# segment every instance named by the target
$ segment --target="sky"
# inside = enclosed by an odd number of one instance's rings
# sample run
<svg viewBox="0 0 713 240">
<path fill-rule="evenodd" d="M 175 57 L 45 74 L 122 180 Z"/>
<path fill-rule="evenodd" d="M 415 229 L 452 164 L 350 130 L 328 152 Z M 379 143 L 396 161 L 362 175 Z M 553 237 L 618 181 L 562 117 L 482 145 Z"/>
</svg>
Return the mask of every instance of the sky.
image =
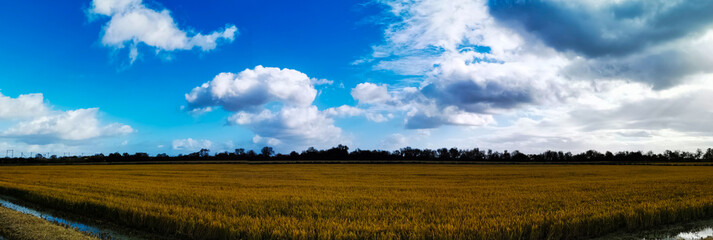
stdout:
<svg viewBox="0 0 713 240">
<path fill-rule="evenodd" d="M 322 149 L 344 144 L 351 148 L 392 150 L 404 147 L 432 148 L 451 147 L 536 152 L 551 150 L 579 152 L 591 149 L 602 151 L 637 151 L 690 150 L 713 147 L 713 14 L 713 2 L 706 0 L 349 0 L 345 1 L 219 0 L 200 1 L 130 0 L 63 0 L 0 1 L 0 142 L 0 156 L 13 149 L 15 156 L 33 153 L 64 155 L 128 152 L 183 154 L 207 148 L 213 152 L 232 151 L 237 148 L 254 149 L 270 146 L 283 153 L 314 147 Z"/>
</svg>

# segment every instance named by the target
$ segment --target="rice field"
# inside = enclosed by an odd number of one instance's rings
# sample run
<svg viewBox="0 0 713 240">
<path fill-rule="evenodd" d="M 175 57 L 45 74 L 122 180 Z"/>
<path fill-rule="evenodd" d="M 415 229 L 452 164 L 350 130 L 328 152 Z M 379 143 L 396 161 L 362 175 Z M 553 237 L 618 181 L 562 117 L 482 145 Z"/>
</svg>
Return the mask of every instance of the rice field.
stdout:
<svg viewBox="0 0 713 240">
<path fill-rule="evenodd" d="M 83 234 L 76 230 L 53 224 L 40 218 L 18 212 L 4 207 L 0 207 L 0 239 L 5 239 L 2 237 L 6 237 L 10 239 L 25 240 L 46 239 L 69 240 L 97 240 L 97 238 Z"/>
<path fill-rule="evenodd" d="M 181 165 L 27 166 L 0 166 L 0 193 L 50 208 L 110 221 L 125 226 L 182 238 L 205 239 L 567 239 L 592 237 L 622 230 L 632 231 L 667 224 L 713 217 L 713 167 L 697 166 L 616 166 L 594 165 L 296 165 L 187 164 Z"/>
</svg>

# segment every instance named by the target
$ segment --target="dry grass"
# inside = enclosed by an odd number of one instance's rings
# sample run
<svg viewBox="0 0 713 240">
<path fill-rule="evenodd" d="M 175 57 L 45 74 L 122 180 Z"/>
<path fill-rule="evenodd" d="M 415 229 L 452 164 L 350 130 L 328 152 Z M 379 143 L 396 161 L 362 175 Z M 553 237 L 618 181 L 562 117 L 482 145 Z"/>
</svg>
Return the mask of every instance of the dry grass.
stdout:
<svg viewBox="0 0 713 240">
<path fill-rule="evenodd" d="M 26 240 L 34 240 L 38 239 L 49 240 L 55 239 L 60 240 L 85 240 L 96 239 L 75 230 L 56 225 L 39 218 L 2 207 L 0 207 L 0 236 L 3 236 L 9 239 Z"/>
<path fill-rule="evenodd" d="M 684 166 L 490 165 L 124 165 L 120 166 L 46 166 L 0 167 L 0 192 L 52 208 L 79 213 L 92 217 L 112 220 L 123 225 L 190 238 L 229 239 L 454 239 L 569 239 L 596 236 L 623 229 L 634 230 L 713 216 L 713 168 Z"/>
</svg>

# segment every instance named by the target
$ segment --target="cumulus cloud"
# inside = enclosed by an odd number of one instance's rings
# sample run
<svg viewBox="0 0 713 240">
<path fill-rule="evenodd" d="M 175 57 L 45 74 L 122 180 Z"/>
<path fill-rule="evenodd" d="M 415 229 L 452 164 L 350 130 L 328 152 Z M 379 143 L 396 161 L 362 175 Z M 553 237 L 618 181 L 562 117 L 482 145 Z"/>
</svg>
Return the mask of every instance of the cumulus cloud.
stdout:
<svg viewBox="0 0 713 240">
<path fill-rule="evenodd" d="M 295 70 L 258 66 L 253 69 L 247 69 L 237 74 L 231 73 L 220 73 L 211 81 L 205 83 L 200 86 L 195 88 L 185 96 L 190 108 L 194 109 L 215 106 L 219 106 L 229 111 L 234 111 L 249 110 L 252 108 L 259 107 L 269 102 L 273 102 L 277 101 L 288 105 L 304 107 L 311 105 L 317 95 L 317 91 L 314 87 L 310 78 L 305 74 Z"/>
<path fill-rule="evenodd" d="M 580 149 L 587 146 L 612 147 L 607 141 L 619 144 L 619 149 L 629 146 L 666 146 L 666 138 L 700 147 L 711 142 L 703 125 L 709 120 L 708 87 L 713 62 L 707 53 L 713 45 L 713 18 L 709 13 L 713 5 L 706 1 L 645 1 L 641 0 L 609 1 L 563 1 L 555 0 L 533 1 L 497 0 L 382 0 L 396 20 L 385 28 L 383 43 L 373 46 L 373 53 L 353 63 L 369 65 L 376 70 L 385 70 L 407 77 L 409 82 L 389 83 L 389 87 L 366 83 L 353 90 L 352 95 L 368 111 L 403 113 L 405 127 L 413 129 L 438 128 L 449 125 L 478 127 L 450 135 L 456 142 L 542 150 L 547 148 Z M 462 134 L 477 135 L 477 139 L 470 137 L 454 137 Z"/>
<path fill-rule="evenodd" d="M 410 128 L 433 128 L 445 125 L 485 126 L 495 123 L 492 114 L 517 108 L 525 105 L 545 103 L 569 97 L 567 91 L 551 91 L 570 88 L 558 72 L 568 61 L 553 50 L 540 50 L 537 43 L 530 44 L 514 30 L 502 26 L 490 15 L 485 1 L 458 0 L 454 1 L 427 0 L 423 1 L 381 1 L 391 7 L 392 14 L 401 20 L 389 25 L 385 32 L 385 44 L 375 46 L 372 61 L 375 69 L 392 71 L 397 74 L 418 75 L 421 79 L 420 86 L 395 88 L 391 92 L 385 87 L 368 83 L 360 84 L 352 92 L 353 97 L 363 103 L 391 105 L 392 111 L 406 111 L 405 127 Z"/>
<path fill-rule="evenodd" d="M 5 96 L 0 93 L 0 120 L 5 119 L 26 118 L 45 115 L 51 110 L 47 107 L 44 102 L 44 98 L 42 94 L 23 94 L 16 98 Z"/>
<path fill-rule="evenodd" d="M 132 127 L 120 123 L 102 124 L 97 116 L 99 112 L 98 108 L 79 109 L 75 110 L 61 111 L 52 110 L 49 106 L 44 103 L 42 94 L 29 94 L 27 95 L 21 95 L 17 98 L 0 97 L 0 105 L 4 105 L 0 113 L 0 118 L 10 122 L 14 122 L 14 125 L 0 132 L 0 136 L 31 144 L 40 144 L 44 145 L 54 143 L 73 142 L 104 137 L 116 136 L 128 134 L 135 131 Z M 15 110 L 26 113 L 16 115 Z"/>
<path fill-rule="evenodd" d="M 172 146 L 173 150 L 190 151 L 197 151 L 203 149 L 209 149 L 214 145 L 211 141 L 203 139 L 197 139 L 187 138 L 185 139 L 176 139 L 172 141 Z"/>
<path fill-rule="evenodd" d="M 138 56 L 138 44 L 144 44 L 154 48 L 158 51 L 188 50 L 198 48 L 203 51 L 209 51 L 215 49 L 220 42 L 232 42 L 239 31 L 234 25 L 228 25 L 223 29 L 207 34 L 188 32 L 180 29 L 168 10 L 154 10 L 149 8 L 139 0 L 93 0 L 91 6 L 88 10 L 90 16 L 104 16 L 110 18 L 104 27 L 101 41 L 103 45 L 117 49 L 122 49 L 128 45 L 131 62 L 135 61 Z"/>
<path fill-rule="evenodd" d="M 295 70 L 258 66 L 253 69 L 247 69 L 239 73 L 221 73 L 212 80 L 201 85 L 185 95 L 189 111 L 218 107 L 231 112 L 235 112 L 228 120 L 229 124 L 245 126 L 256 134 L 252 142 L 273 145 L 283 145 L 295 148 L 301 146 L 313 145 L 318 146 L 330 146 L 336 142 L 345 141 L 340 128 L 335 126 L 332 117 L 359 110 L 345 108 L 322 111 L 312 104 L 318 93 L 313 84 L 326 84 L 329 80 L 317 80 Z"/>
<path fill-rule="evenodd" d="M 352 97 L 360 102 L 358 103 L 363 103 L 367 104 L 374 103 L 385 103 L 393 100 L 390 94 L 389 94 L 385 85 L 379 85 L 372 83 L 359 83 L 356 87 L 352 89 L 351 93 Z"/>
<path fill-rule="evenodd" d="M 407 114 L 405 120 L 405 127 L 409 129 L 423 129 L 436 128 L 445 125 L 478 126 L 486 126 L 496 123 L 492 115 L 467 112 L 453 106 L 446 107 L 445 109 L 439 109 L 434 105 L 421 105 L 412 103 L 410 107 L 413 108 Z"/>
<path fill-rule="evenodd" d="M 246 126 L 258 135 L 257 141 L 265 139 L 267 143 L 286 143 L 298 145 L 310 144 L 314 145 L 325 146 L 341 141 L 341 129 L 333 125 L 334 121 L 325 114 L 318 110 L 316 106 L 308 107 L 284 107 L 278 112 L 273 112 L 269 110 L 264 110 L 258 113 L 239 112 L 229 118 L 230 123 Z"/>
</svg>

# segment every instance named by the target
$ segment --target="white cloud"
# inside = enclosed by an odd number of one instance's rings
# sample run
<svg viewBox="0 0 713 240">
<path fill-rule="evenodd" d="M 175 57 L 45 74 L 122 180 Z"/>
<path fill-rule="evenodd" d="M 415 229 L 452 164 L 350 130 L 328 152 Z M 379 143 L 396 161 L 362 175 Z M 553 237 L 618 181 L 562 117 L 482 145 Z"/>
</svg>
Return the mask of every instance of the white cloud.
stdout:
<svg viewBox="0 0 713 240">
<path fill-rule="evenodd" d="M 27 94 L 21 95 L 16 98 L 5 96 L 0 93 L 0 120 L 5 119 L 26 118 L 45 115 L 49 112 L 49 108 L 45 105 L 43 95 L 41 94 Z"/>
<path fill-rule="evenodd" d="M 392 115 L 386 115 L 386 116 L 380 113 L 373 113 L 367 112 L 365 115 L 366 118 L 371 121 L 376 122 L 383 122 L 387 121 L 394 116 Z"/>
<path fill-rule="evenodd" d="M 312 85 L 332 85 L 333 83 L 333 81 L 326 79 L 319 79 L 314 78 L 310 79 Z"/>
<path fill-rule="evenodd" d="M 390 70 L 398 74 L 421 76 L 419 87 L 399 87 L 388 90 L 385 85 L 380 86 L 369 83 L 360 84 L 351 93 L 360 103 L 371 103 L 370 109 L 377 108 L 388 111 L 406 111 L 406 128 L 433 128 L 446 125 L 484 126 L 494 124 L 494 114 L 528 105 L 556 102 L 575 93 L 566 80 L 559 76 L 558 71 L 567 64 L 567 59 L 537 42 L 527 42 L 516 31 L 500 26 L 490 14 L 485 1 L 457 0 L 453 1 L 425 0 L 421 1 L 381 1 L 391 7 L 393 14 L 402 20 L 389 25 L 385 32 L 385 44 L 375 46 L 371 62 L 376 70 Z"/>
<path fill-rule="evenodd" d="M 203 108 L 196 108 L 189 111 L 190 114 L 195 116 L 199 116 L 213 111 L 213 108 L 211 107 L 205 107 Z"/>
<path fill-rule="evenodd" d="M 227 121 L 232 124 L 245 126 L 256 134 L 253 139 L 254 143 L 265 143 L 269 145 L 277 145 L 292 149 L 307 146 L 330 146 L 336 142 L 347 141 L 343 138 L 341 129 L 335 126 L 332 117 L 359 110 L 347 107 L 322 111 L 312 104 L 317 95 L 314 84 L 327 84 L 326 80 L 317 80 L 295 70 L 258 66 L 253 69 L 247 69 L 239 73 L 222 73 L 218 75 L 211 81 L 205 83 L 185 95 L 189 111 L 202 111 L 197 109 L 205 109 L 219 106 L 228 111 L 235 112 Z"/>
<path fill-rule="evenodd" d="M 364 110 L 359 108 L 346 105 L 344 105 L 337 107 L 333 108 L 329 108 L 323 111 L 326 115 L 334 117 L 338 117 L 349 116 L 349 117 L 358 116 L 364 114 Z"/>
<path fill-rule="evenodd" d="M 197 139 L 187 138 L 185 139 L 177 139 L 173 140 L 172 145 L 173 150 L 190 151 L 197 151 L 203 149 L 209 149 L 214 145 L 211 141 L 203 139 Z"/>
<path fill-rule="evenodd" d="M 394 117 L 392 114 L 385 115 L 374 109 L 364 109 L 356 107 L 345 105 L 341 106 L 327 109 L 323 111 L 327 116 L 332 117 L 348 117 L 363 116 L 367 119 L 374 122 L 384 122 Z"/>
<path fill-rule="evenodd" d="M 111 1 L 92 1 L 92 5 L 93 9 L 92 9 L 95 13 L 110 16 L 123 11 L 128 8 L 143 4 L 141 0 L 113 0 Z"/>
<path fill-rule="evenodd" d="M 43 94 L 31 94 L 21 95 L 16 98 L 7 97 L 0 94 L 0 120 L 10 123 L 11 127 L 4 130 L 0 131 L 0 136 L 22 142 L 37 145 L 45 145 L 55 143 L 60 143 L 73 142 L 103 137 L 117 136 L 132 133 L 135 131 L 132 127 L 120 123 L 102 124 L 97 116 L 99 112 L 98 108 L 78 109 L 74 110 L 62 111 L 52 110 L 52 108 L 44 103 Z"/>
<path fill-rule="evenodd" d="M 83 140 L 106 136 L 114 136 L 127 134 L 135 132 L 130 126 L 116 123 L 102 126 L 97 118 L 98 108 L 91 108 L 85 109 L 72 110 L 35 118 L 29 121 L 24 121 L 2 132 L 2 136 L 23 139 L 26 141 L 44 143 L 60 140 Z"/>
<path fill-rule="evenodd" d="M 283 142 L 279 140 L 279 139 L 267 137 L 262 137 L 258 135 L 255 135 L 253 138 L 253 143 L 258 144 L 266 144 L 270 146 L 276 146 L 281 144 Z"/>
<path fill-rule="evenodd" d="M 252 140 L 260 142 L 265 140 L 272 145 L 276 145 L 280 143 L 287 143 L 302 146 L 329 146 L 337 142 L 345 141 L 341 135 L 341 129 L 335 126 L 333 119 L 329 118 L 325 113 L 318 110 L 316 106 L 311 106 L 307 107 L 284 107 L 278 112 L 273 112 L 266 109 L 256 114 L 245 112 L 238 112 L 229 118 L 230 123 L 246 126 L 259 136 Z"/>
<path fill-rule="evenodd" d="M 485 115 L 467 112 L 459 109 L 453 106 L 449 106 L 442 111 L 446 118 L 445 122 L 455 125 L 476 126 L 484 126 L 496 123 L 491 115 Z"/>
<path fill-rule="evenodd" d="M 237 74 L 231 73 L 221 73 L 212 80 L 203 84 L 199 87 L 194 88 L 191 92 L 184 96 L 192 109 L 214 106 L 220 106 L 229 111 L 239 111 L 259 107 L 270 102 L 281 102 L 287 105 L 305 107 L 311 105 L 317 94 L 317 90 L 313 87 L 311 79 L 305 74 L 295 70 L 258 66 L 253 69 L 247 69 Z"/>
<path fill-rule="evenodd" d="M 352 89 L 351 94 L 353 98 L 359 101 L 359 103 L 371 104 L 378 103 L 385 103 L 393 100 L 390 94 L 389 94 L 385 85 L 379 85 L 372 83 L 359 83 L 356 87 Z"/>
<path fill-rule="evenodd" d="M 164 9 L 159 11 L 148 8 L 139 0 L 93 0 L 89 10 L 89 14 L 111 17 L 104 27 L 102 35 L 102 44 L 117 49 L 121 49 L 129 45 L 131 62 L 135 61 L 138 56 L 138 44 L 142 43 L 154 48 L 158 51 L 188 50 L 198 48 L 205 52 L 215 49 L 220 41 L 233 42 L 238 30 L 234 25 L 228 25 L 224 28 L 206 35 L 199 33 L 189 33 L 179 28 L 168 10 Z"/>
<path fill-rule="evenodd" d="M 710 11 L 713 5 L 696 1 L 564 1 L 408 0 L 383 0 L 397 19 L 385 29 L 383 44 L 373 46 L 372 56 L 359 59 L 355 64 L 370 64 L 374 70 L 386 70 L 407 77 L 409 82 L 389 83 L 389 88 L 368 83 L 354 91 L 374 94 L 351 94 L 361 103 L 368 103 L 361 112 L 403 112 L 406 128 L 425 129 L 438 128 L 451 134 L 434 136 L 440 145 L 462 146 L 463 142 L 484 146 L 537 150 L 553 148 L 578 150 L 601 147 L 614 149 L 639 148 L 665 149 L 669 138 L 668 146 L 689 149 L 711 145 L 710 131 L 703 126 L 712 118 L 708 97 L 713 61 L 706 53 L 713 45 L 713 17 L 701 13 Z M 477 126 L 473 128 L 447 127 L 448 125 Z"/>
</svg>

